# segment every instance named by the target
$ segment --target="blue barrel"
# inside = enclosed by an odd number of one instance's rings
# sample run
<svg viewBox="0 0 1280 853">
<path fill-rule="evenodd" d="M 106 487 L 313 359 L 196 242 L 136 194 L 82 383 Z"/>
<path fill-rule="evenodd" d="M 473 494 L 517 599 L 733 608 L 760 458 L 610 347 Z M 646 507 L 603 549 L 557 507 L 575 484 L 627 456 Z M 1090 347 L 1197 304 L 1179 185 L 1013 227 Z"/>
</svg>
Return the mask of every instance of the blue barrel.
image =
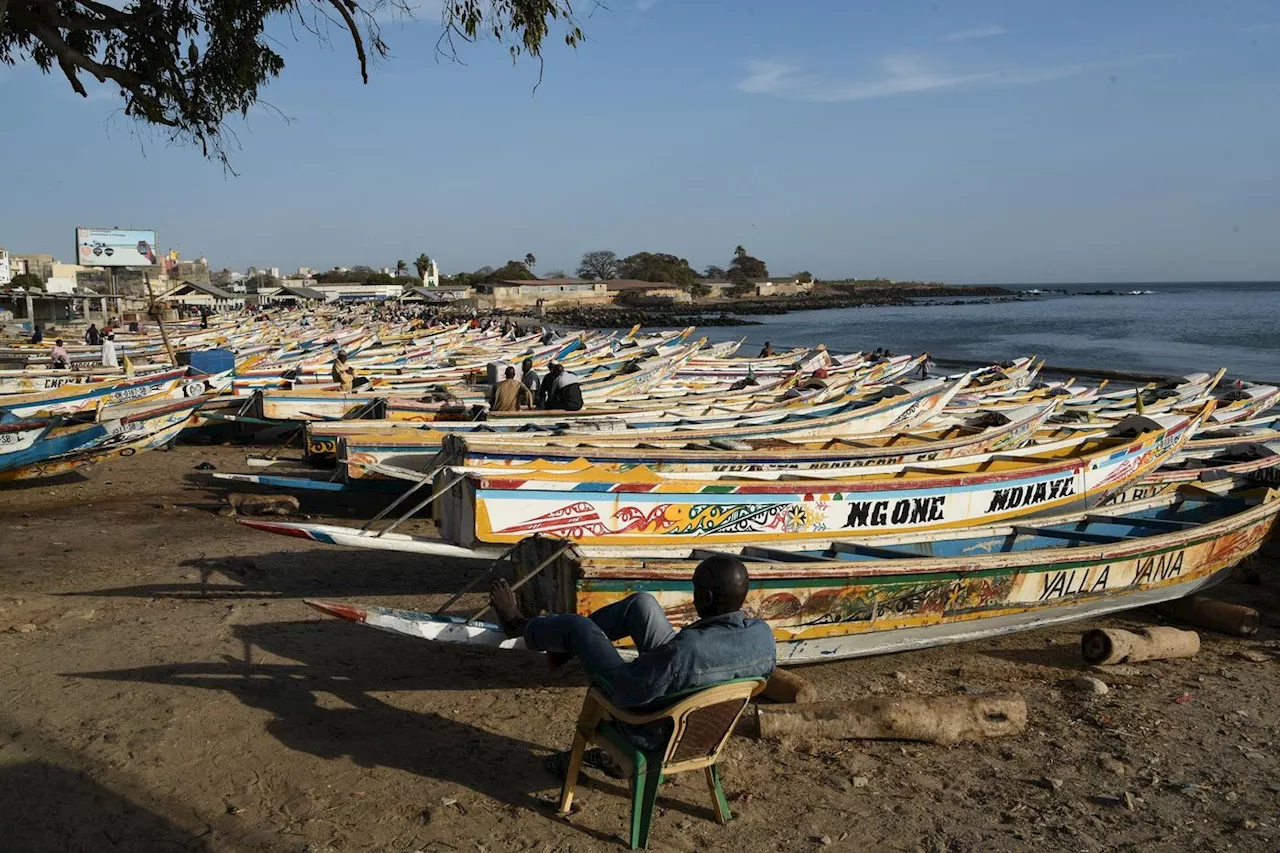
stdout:
<svg viewBox="0 0 1280 853">
<path fill-rule="evenodd" d="M 207 350 L 199 350 L 181 351 L 177 353 L 178 365 L 188 365 L 197 370 L 207 374 L 216 374 L 233 369 L 235 365 L 234 353 L 228 349 L 211 349 Z"/>
</svg>

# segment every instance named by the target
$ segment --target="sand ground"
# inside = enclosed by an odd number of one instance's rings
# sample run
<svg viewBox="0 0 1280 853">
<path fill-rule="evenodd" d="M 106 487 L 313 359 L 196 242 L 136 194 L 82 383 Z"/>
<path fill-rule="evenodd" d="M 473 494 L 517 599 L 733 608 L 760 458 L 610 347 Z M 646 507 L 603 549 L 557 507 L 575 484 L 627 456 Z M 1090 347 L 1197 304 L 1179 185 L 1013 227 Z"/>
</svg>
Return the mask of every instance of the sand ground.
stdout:
<svg viewBox="0 0 1280 853">
<path fill-rule="evenodd" d="M 314 596 L 430 609 L 484 567 L 480 564 L 346 550 L 254 532 L 218 515 L 225 493 L 194 468 L 206 460 L 222 471 L 244 471 L 244 448 L 182 446 L 104 465 L 85 476 L 0 491 L 0 844 L 5 851 L 471 851 L 623 850 L 627 808 L 619 783 L 597 779 L 579 793 L 580 810 L 567 823 L 553 814 L 557 783 L 542 767 L 543 756 L 568 746 L 586 682 L 574 666 L 552 673 L 538 656 L 447 648 L 333 621 L 307 608 L 300 599 Z M 1274 572 L 1264 565 L 1251 581 L 1224 585 L 1220 594 L 1264 608 L 1265 628 L 1249 641 L 1202 632 L 1203 649 L 1195 659 L 1138 665 L 1095 699 L 1073 688 L 1083 627 L 1150 624 L 1146 613 L 934 650 L 804 668 L 826 699 L 1012 690 L 1027 697 L 1030 728 L 1020 737 L 949 747 L 883 742 L 732 741 L 722 770 L 736 820 L 716 826 L 700 776 L 677 777 L 664 787 L 650 849 L 983 851 L 990 850 L 1274 850 L 1280 848 L 1280 653 Z M 304 502 L 303 511 L 317 518 L 366 519 L 378 505 L 334 498 Z"/>
</svg>

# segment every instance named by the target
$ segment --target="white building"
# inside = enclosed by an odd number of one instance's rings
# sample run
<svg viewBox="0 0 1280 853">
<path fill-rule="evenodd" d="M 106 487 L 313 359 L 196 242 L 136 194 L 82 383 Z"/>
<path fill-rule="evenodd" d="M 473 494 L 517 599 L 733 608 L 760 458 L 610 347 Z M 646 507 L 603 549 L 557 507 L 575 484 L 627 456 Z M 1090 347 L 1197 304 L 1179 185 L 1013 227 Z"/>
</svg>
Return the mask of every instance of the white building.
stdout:
<svg viewBox="0 0 1280 853">
<path fill-rule="evenodd" d="M 12 274 L 8 252 L 2 247 L 0 247 L 0 287 L 9 285 L 12 280 Z"/>
<path fill-rule="evenodd" d="M 270 276 L 278 280 L 281 278 L 280 272 L 280 268 L 276 267 L 271 267 L 268 271 Z"/>
<path fill-rule="evenodd" d="M 423 275 L 423 283 L 425 287 L 438 287 L 440 282 L 439 271 L 438 265 L 434 259 L 428 258 L 428 266 Z"/>
</svg>

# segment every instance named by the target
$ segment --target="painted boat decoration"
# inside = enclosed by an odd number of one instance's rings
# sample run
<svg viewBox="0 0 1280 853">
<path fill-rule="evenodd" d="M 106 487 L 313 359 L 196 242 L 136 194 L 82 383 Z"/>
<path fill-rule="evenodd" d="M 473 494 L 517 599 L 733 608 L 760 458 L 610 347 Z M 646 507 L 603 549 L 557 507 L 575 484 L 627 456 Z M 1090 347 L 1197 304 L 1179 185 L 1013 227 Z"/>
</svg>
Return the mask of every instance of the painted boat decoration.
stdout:
<svg viewBox="0 0 1280 853">
<path fill-rule="evenodd" d="M 0 460 L 0 482 L 46 478 L 61 475 L 86 466 L 160 447 L 174 439 L 207 398 L 196 397 L 173 400 L 145 401 L 102 409 L 96 422 L 66 426 L 74 446 L 69 449 L 56 441 L 59 427 L 51 431 L 44 444 L 38 443 L 33 447 L 38 451 L 35 457 L 25 457 L 12 464 Z"/>
<path fill-rule="evenodd" d="M 182 394 L 189 372 L 187 367 L 83 385 L 70 384 L 47 391 L 31 394 L 10 395 L 0 399 L 0 418 L 18 418 L 46 414 L 74 414 L 90 410 L 102 405 L 114 405 L 170 395 L 175 392 Z M 198 396 L 207 390 L 204 379 L 191 379 L 199 385 L 199 391 L 185 396 Z"/>
<path fill-rule="evenodd" d="M 836 530 L 881 536 L 911 530 L 951 528 L 1094 505 L 1111 492 L 1168 462 L 1213 408 L 1209 403 L 1198 414 L 1126 419 L 1105 437 L 1088 440 L 1058 456 L 995 457 L 977 464 L 919 470 L 907 465 L 893 474 L 835 479 L 755 482 L 743 480 L 663 480 L 641 469 L 621 474 L 586 472 L 518 478 L 463 476 L 442 499 L 437 523 L 443 539 L 461 545 L 513 543 L 536 533 L 585 542 L 634 545 L 642 554 L 644 547 L 696 540 L 705 545 L 761 539 L 802 539 Z"/>
<path fill-rule="evenodd" d="M 768 547 L 748 547 L 743 552 L 753 584 L 744 609 L 771 624 L 781 662 L 800 663 L 883 654 L 1005 634 L 1106 614 L 1187 596 L 1222 579 L 1234 565 L 1257 550 L 1273 530 L 1280 507 L 1280 492 L 1271 489 L 1221 496 L 1195 489 L 1127 510 L 1047 520 L 1043 524 L 977 528 L 890 546 L 839 540 L 820 553 L 773 552 Z M 676 626 L 695 620 L 690 579 L 695 565 L 707 552 L 697 550 L 683 559 L 598 558 L 571 549 L 544 567 L 538 580 L 520 590 L 524 611 L 589 613 L 639 590 L 653 594 Z M 349 603 L 310 600 L 306 603 L 331 616 L 401 634 L 441 642 L 501 648 L 521 648 L 523 641 L 507 637 L 496 625 L 453 616 Z M 542 538 L 523 542 L 513 554 L 513 573 L 518 579 L 553 555 L 563 543 Z"/>
</svg>

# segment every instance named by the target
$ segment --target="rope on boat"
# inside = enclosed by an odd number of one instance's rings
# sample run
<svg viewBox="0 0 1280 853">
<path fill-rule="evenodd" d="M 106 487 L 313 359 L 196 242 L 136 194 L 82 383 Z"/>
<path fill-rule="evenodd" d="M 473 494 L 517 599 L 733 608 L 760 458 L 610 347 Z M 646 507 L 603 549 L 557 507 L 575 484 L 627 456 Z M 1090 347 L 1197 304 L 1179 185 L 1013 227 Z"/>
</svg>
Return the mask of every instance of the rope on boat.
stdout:
<svg viewBox="0 0 1280 853">
<path fill-rule="evenodd" d="M 502 564 L 513 552 L 520 543 L 511 546 L 493 561 L 488 570 L 477 576 L 466 584 L 437 609 L 442 615 L 465 594 L 478 585 L 491 578 L 500 570 Z"/>
<path fill-rule="evenodd" d="M 448 491 L 456 484 L 467 476 L 465 472 L 455 475 L 439 489 L 435 491 L 428 497 L 413 507 L 382 530 L 375 534 L 375 539 L 388 533 Z"/>
<path fill-rule="evenodd" d="M 444 466 L 436 465 L 425 470 L 418 481 L 361 527 L 361 531 L 366 531 L 388 514 L 405 500 L 431 481 L 432 477 Z"/>
<path fill-rule="evenodd" d="M 540 563 L 512 585 L 511 589 L 515 591 L 534 578 L 545 568 L 573 547 L 571 542 L 566 542 L 562 547 Z M 487 604 L 466 620 L 468 624 L 473 623 L 481 616 L 491 608 L 491 603 Z"/>
</svg>

